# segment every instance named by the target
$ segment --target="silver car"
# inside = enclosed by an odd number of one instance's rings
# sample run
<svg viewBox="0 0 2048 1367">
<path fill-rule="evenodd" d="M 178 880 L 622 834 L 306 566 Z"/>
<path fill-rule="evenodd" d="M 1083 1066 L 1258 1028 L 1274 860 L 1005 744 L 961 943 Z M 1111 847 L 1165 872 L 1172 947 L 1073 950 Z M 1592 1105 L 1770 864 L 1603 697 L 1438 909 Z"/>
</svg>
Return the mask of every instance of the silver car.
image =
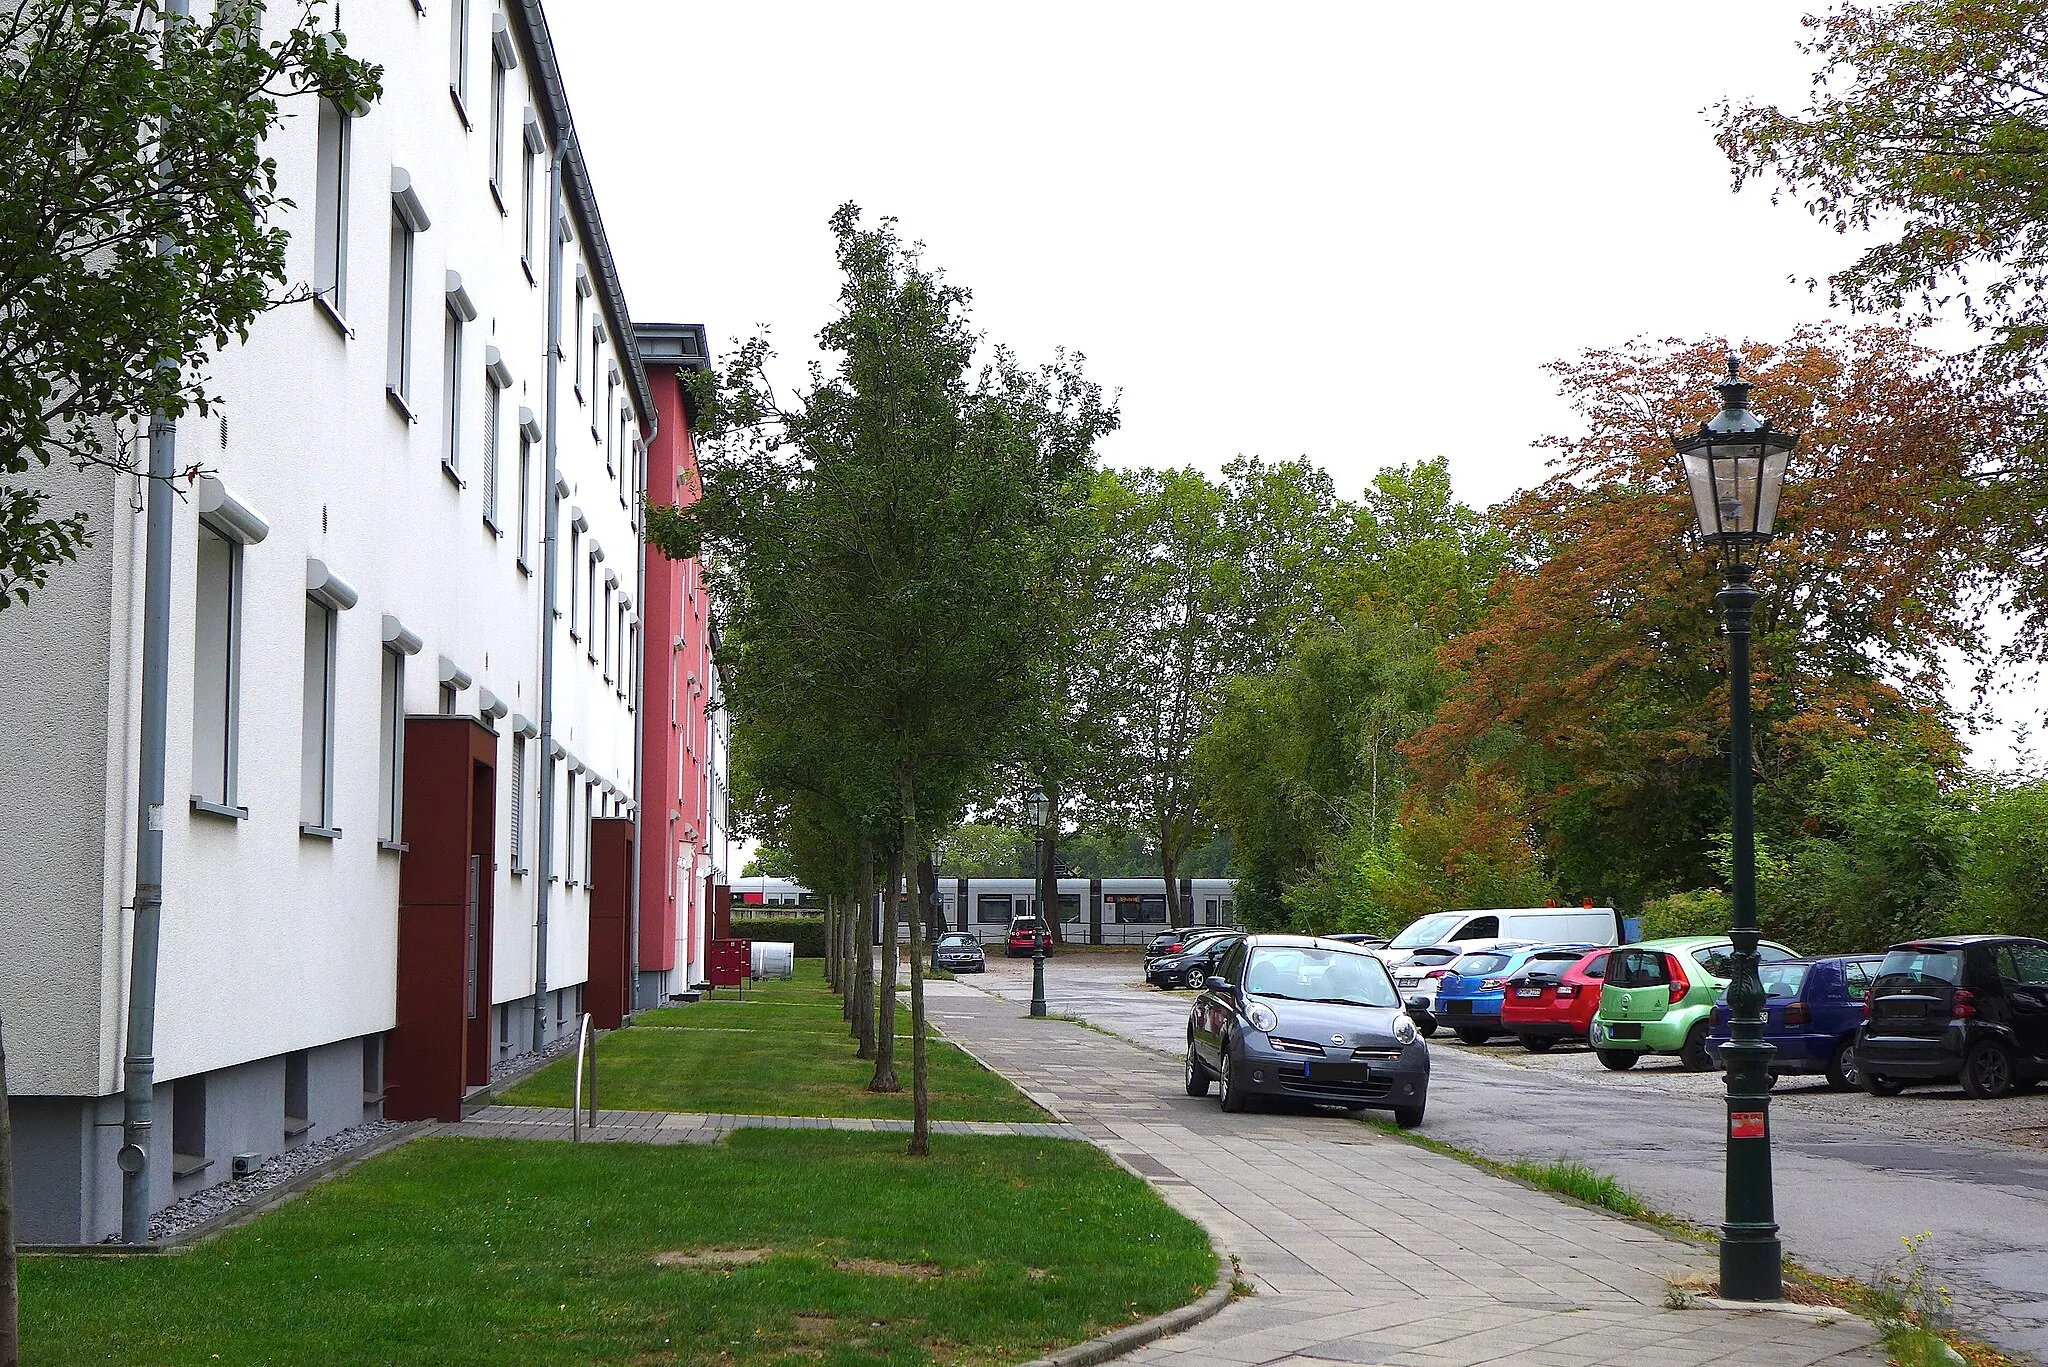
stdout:
<svg viewBox="0 0 2048 1367">
<path fill-rule="evenodd" d="M 940 936 L 932 943 L 931 964 L 933 968 L 956 972 L 980 973 L 986 970 L 984 951 L 974 934 L 951 932 Z"/>
</svg>

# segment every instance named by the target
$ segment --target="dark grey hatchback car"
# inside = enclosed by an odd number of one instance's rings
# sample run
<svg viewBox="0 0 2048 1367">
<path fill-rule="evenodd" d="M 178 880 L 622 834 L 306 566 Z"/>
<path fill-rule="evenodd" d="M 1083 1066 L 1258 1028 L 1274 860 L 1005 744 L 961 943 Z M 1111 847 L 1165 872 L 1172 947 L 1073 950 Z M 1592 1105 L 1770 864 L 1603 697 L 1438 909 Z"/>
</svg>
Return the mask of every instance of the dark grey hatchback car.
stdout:
<svg viewBox="0 0 2048 1367">
<path fill-rule="evenodd" d="M 1402 1127 L 1420 1124 L 1425 1114 L 1430 1067 L 1428 1047 L 1381 960 L 1357 946 L 1331 940 L 1289 935 L 1252 935 L 1239 941 L 1225 954 L 1192 1007 L 1187 1035 L 1186 1090 L 1190 1096 L 1204 1096 L 1215 1081 L 1224 1111 L 1242 1111 L 1254 1095 L 1357 1108 L 1388 1109 Z"/>
<path fill-rule="evenodd" d="M 1893 946 L 1879 965 L 1866 1001 L 1866 1017 L 1855 1048 L 1857 1070 L 1867 1092 L 1891 1096 L 1913 1082 L 1955 1080 L 1971 1098 L 1998 1098 L 2048 1079 L 2048 942 L 2029 938 L 1992 935 L 1930 937 Z"/>
</svg>

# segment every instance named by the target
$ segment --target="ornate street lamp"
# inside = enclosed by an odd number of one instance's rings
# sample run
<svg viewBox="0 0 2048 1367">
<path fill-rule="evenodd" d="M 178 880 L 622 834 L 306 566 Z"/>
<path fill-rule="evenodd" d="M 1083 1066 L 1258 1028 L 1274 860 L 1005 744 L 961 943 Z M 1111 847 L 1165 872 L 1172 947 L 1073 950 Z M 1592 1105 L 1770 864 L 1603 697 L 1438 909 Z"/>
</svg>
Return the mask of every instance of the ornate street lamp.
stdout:
<svg viewBox="0 0 2048 1367">
<path fill-rule="evenodd" d="M 1775 429 L 1749 407 L 1751 385 L 1740 377 L 1738 357 L 1729 356 L 1727 377 L 1718 385 L 1723 406 L 1697 433 L 1676 439 L 1675 445 L 1692 497 L 1701 537 L 1721 558 L 1725 583 L 1716 595 L 1725 610 L 1731 692 L 1730 770 L 1733 877 L 1731 920 L 1732 970 L 1726 997 L 1731 1013 L 1731 1041 L 1721 1047 L 1728 1117 L 1723 1228 L 1719 1247 L 1720 1295 L 1730 1300 L 1769 1301 L 1782 1298 L 1781 1246 L 1775 1221 L 1769 1127 L 1769 1066 L 1776 1049 L 1764 1040 L 1766 995 L 1760 977 L 1753 824 L 1750 642 L 1753 610 L 1760 593 L 1751 583 L 1753 555 L 1772 539 L 1782 484 L 1798 436 Z"/>
<path fill-rule="evenodd" d="M 1046 909 L 1043 905 L 1044 857 L 1044 830 L 1049 811 L 1049 801 L 1042 789 L 1035 786 L 1026 792 L 1023 802 L 1024 814 L 1033 832 L 1034 844 L 1034 887 L 1039 897 L 1039 930 L 1034 934 L 1033 969 L 1033 986 L 1029 1012 L 1031 1017 L 1043 1017 L 1048 1014 L 1044 986 L 1044 954 L 1046 934 Z"/>
</svg>

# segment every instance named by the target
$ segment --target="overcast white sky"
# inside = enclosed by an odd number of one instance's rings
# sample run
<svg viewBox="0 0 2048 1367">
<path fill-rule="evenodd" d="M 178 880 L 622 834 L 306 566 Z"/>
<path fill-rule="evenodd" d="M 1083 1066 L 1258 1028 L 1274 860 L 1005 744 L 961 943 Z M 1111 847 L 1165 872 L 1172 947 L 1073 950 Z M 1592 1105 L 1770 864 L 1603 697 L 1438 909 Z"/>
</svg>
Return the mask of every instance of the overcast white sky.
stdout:
<svg viewBox="0 0 2048 1367">
<path fill-rule="evenodd" d="M 1723 97 L 1803 102 L 1808 73 L 1796 0 L 1554 0 L 1550 3 L 1009 3 L 711 4 L 656 0 L 555 0 L 547 10 L 608 231 L 637 319 L 707 323 L 715 349 L 768 323 L 787 354 L 805 355 L 837 287 L 825 219 L 845 199 L 890 216 L 974 295 L 977 324 L 1035 362 L 1060 344 L 1086 352 L 1091 375 L 1122 394 L 1123 429 L 1102 448 L 1109 463 L 1220 465 L 1238 453 L 1314 458 L 1351 497 L 1383 466 L 1447 455 L 1460 496 L 1485 505 L 1541 477 L 1534 438 L 1573 426 L 1541 366 L 1549 360 L 1638 335 L 1775 339 L 1828 311 L 1799 281 L 1845 264 L 1855 247 L 1755 186 L 1737 196 L 1703 110 Z M 1994 739 L 1979 759 L 2006 763 L 2010 745 Z"/>
</svg>

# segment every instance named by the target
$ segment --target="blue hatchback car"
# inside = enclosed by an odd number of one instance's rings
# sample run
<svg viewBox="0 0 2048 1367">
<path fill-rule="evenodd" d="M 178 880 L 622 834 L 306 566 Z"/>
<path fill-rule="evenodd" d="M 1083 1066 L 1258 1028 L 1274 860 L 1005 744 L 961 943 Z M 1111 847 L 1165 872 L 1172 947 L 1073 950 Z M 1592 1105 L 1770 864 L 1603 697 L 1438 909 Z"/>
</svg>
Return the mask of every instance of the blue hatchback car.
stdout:
<svg viewBox="0 0 2048 1367">
<path fill-rule="evenodd" d="M 1766 993 L 1766 1040 L 1777 1047 L 1771 1068 L 1774 1074 L 1824 1074 L 1831 1090 L 1849 1090 L 1859 1085 L 1854 1056 L 1855 1035 L 1863 1022 L 1864 997 L 1874 981 L 1883 955 L 1856 955 L 1788 960 L 1762 964 L 1761 973 Z M 1720 1047 L 1731 1038 L 1730 1011 L 1725 998 L 1713 1008 L 1706 1047 L 1718 1065 Z"/>
<path fill-rule="evenodd" d="M 1587 945 L 1520 945 L 1479 949 L 1460 956 L 1441 969 L 1434 1012 L 1441 1025 L 1454 1031 L 1467 1044 L 1478 1045 L 1503 1032 L 1502 1008 L 1507 980 L 1531 968 L 1558 975 L 1597 946 Z"/>
</svg>

